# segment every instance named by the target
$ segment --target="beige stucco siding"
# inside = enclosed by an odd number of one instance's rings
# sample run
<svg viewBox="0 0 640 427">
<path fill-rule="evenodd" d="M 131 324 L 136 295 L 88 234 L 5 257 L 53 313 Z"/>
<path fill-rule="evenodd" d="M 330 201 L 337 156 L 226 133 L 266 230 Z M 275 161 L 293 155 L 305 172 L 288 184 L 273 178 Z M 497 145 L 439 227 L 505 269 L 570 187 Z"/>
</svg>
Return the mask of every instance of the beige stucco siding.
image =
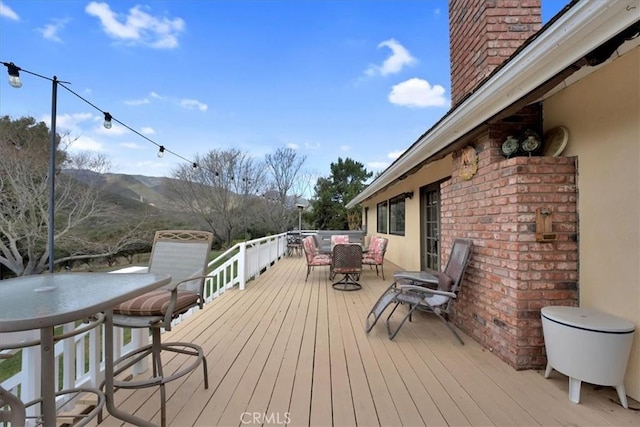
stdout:
<svg viewBox="0 0 640 427">
<path fill-rule="evenodd" d="M 431 163 L 421 168 L 418 172 L 411 175 L 364 203 L 363 206 L 369 207 L 368 214 L 368 237 L 374 234 L 389 238 L 389 243 L 385 258 L 402 268 L 408 270 L 420 270 L 420 188 L 433 182 L 437 182 L 450 176 L 452 168 L 452 156 L 450 155 L 440 160 Z M 377 221 L 376 208 L 377 204 L 403 193 L 413 191 L 413 199 L 405 199 L 405 235 L 401 236 L 390 234 L 377 233 Z M 390 278 L 392 272 L 386 272 Z"/>
<path fill-rule="evenodd" d="M 625 384 L 629 396 L 640 400 L 640 79 L 640 47 L 631 51 L 547 100 L 544 104 L 544 125 L 546 130 L 562 124 L 570 130 L 570 140 L 563 155 L 578 157 L 579 275 L 580 306 L 599 309 L 629 319 L 636 324 L 636 333 Z"/>
</svg>

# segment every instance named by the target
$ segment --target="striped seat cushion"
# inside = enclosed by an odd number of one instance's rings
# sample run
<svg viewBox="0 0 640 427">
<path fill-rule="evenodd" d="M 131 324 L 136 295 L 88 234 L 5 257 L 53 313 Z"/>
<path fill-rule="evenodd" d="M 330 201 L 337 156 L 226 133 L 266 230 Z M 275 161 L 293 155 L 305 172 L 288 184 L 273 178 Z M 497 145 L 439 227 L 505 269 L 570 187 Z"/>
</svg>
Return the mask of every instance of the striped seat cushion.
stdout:
<svg viewBox="0 0 640 427">
<path fill-rule="evenodd" d="M 123 303 L 114 308 L 114 314 L 138 316 L 164 316 L 171 299 L 171 291 L 164 289 L 159 289 L 144 294 Z M 177 302 L 173 313 L 178 314 L 191 307 L 197 305 L 199 298 L 197 293 L 186 291 L 178 291 Z"/>
</svg>

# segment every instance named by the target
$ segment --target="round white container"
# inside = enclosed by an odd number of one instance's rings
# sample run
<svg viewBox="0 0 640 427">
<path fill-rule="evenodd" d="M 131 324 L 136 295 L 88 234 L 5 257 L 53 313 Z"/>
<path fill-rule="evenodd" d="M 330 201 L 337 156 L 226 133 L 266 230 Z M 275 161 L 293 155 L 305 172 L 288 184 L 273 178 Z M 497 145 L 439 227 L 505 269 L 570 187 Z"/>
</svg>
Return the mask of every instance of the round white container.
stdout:
<svg viewBox="0 0 640 427">
<path fill-rule="evenodd" d="M 569 397 L 572 402 L 579 403 L 581 381 L 585 381 L 593 384 L 616 387 L 622 406 L 628 408 L 624 384 L 624 378 L 632 343 L 635 326 L 628 320 L 592 309 L 560 306 L 542 307 L 541 316 L 548 362 L 545 377 L 554 369 L 568 376 L 570 381 Z"/>
</svg>

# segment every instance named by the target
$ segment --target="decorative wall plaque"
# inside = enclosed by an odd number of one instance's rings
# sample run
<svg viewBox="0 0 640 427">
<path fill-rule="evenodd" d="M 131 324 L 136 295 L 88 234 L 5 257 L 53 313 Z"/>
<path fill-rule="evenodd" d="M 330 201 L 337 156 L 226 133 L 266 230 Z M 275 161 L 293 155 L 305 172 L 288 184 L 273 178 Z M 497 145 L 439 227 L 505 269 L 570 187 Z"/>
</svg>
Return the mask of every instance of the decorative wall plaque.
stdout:
<svg viewBox="0 0 640 427">
<path fill-rule="evenodd" d="M 461 155 L 461 160 L 460 177 L 464 180 L 470 180 L 474 176 L 477 171 L 478 165 L 478 156 L 474 147 L 469 145 L 468 147 L 464 148 Z"/>
</svg>

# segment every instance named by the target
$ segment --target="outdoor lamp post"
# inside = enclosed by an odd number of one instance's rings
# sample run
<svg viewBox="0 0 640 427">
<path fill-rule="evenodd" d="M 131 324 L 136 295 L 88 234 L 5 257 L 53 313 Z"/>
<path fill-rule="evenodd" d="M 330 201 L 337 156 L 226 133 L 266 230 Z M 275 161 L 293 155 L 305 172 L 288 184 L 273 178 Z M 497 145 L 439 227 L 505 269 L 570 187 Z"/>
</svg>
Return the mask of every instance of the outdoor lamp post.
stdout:
<svg viewBox="0 0 640 427">
<path fill-rule="evenodd" d="M 296 206 L 298 210 L 299 216 L 298 214 L 299 219 L 298 224 L 298 229 L 301 236 L 301 216 L 302 212 L 304 209 L 305 205 L 301 204 L 296 204 Z"/>
</svg>

